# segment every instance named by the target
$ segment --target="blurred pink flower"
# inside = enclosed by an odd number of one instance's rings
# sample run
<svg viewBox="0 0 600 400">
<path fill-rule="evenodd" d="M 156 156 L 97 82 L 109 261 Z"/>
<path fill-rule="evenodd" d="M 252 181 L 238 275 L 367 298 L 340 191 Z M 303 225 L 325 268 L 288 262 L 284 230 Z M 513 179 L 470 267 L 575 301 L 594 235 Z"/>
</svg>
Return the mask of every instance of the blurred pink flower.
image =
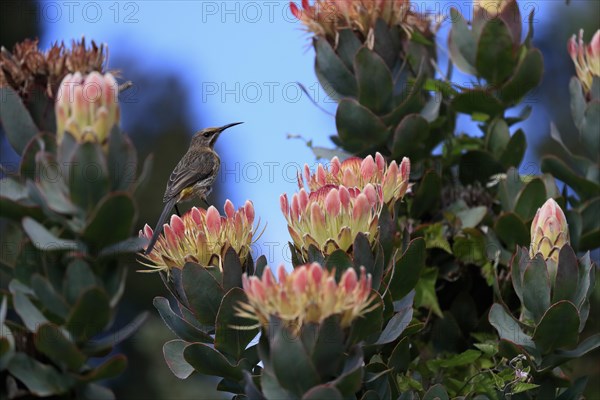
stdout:
<svg viewBox="0 0 600 400">
<path fill-rule="evenodd" d="M 594 77 L 600 77 L 600 30 L 597 30 L 592 39 L 591 43 L 586 45 L 583 40 L 583 29 L 580 29 L 578 40 L 574 34 L 569 40 L 567 46 L 568 51 L 575 65 L 577 76 L 581 83 L 586 94 L 589 93 L 592 87 Z"/>
</svg>

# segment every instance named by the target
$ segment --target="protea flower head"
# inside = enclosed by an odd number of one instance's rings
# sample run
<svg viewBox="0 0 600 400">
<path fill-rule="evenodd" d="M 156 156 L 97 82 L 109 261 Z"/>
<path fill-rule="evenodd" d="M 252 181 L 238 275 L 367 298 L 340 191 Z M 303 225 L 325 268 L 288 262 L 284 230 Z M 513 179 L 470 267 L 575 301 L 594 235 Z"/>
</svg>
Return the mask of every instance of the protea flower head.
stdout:
<svg viewBox="0 0 600 400">
<path fill-rule="evenodd" d="M 361 268 L 359 277 L 353 268 L 348 268 L 342 275 L 338 284 L 335 279 L 334 272 L 323 268 L 317 263 L 301 265 L 288 274 L 282 265 L 277 269 L 278 281 L 275 277 L 270 268 L 266 267 L 261 277 L 243 275 L 243 286 L 248 298 L 248 303 L 239 303 L 238 315 L 257 321 L 260 326 L 268 327 L 270 316 L 278 317 L 281 321 L 297 331 L 306 323 L 320 323 L 332 315 L 341 315 L 341 327 L 349 327 L 355 319 L 376 307 L 375 296 L 371 294 L 372 276 L 366 273 L 365 269 Z"/>
<path fill-rule="evenodd" d="M 298 183 L 300 190 L 306 185 L 310 191 L 315 191 L 327 185 L 343 185 L 348 188 L 354 188 L 362 191 L 369 183 L 382 192 L 383 200 L 386 204 L 392 204 L 401 199 L 409 189 L 410 161 L 405 156 L 399 166 L 394 160 L 388 166 L 380 152 L 374 158 L 370 155 L 363 159 L 356 157 L 348 158 L 341 163 L 337 156 L 332 159 L 328 168 L 319 163 L 315 173 L 311 173 L 309 166 L 305 164 L 302 174 L 298 173 Z"/>
<path fill-rule="evenodd" d="M 153 250 L 147 255 L 143 253 L 139 254 L 148 262 L 141 262 L 156 271 L 168 271 L 173 268 L 183 268 L 186 262 L 196 262 L 206 267 L 215 266 L 222 269 L 222 260 L 226 252 L 230 247 L 234 249 L 243 263 L 250 252 L 256 230 L 253 225 L 255 213 L 253 205 L 249 200 L 236 211 L 232 202 L 228 200 L 224 204 L 225 216 L 221 216 L 214 206 L 210 206 L 207 210 L 200 208 L 194 207 L 181 218 L 173 214 L 169 224 L 165 224 L 163 230 Z M 143 230 L 139 231 L 139 236 L 151 239 L 153 232 L 152 228 L 146 224 Z"/>
<path fill-rule="evenodd" d="M 531 227 L 531 236 L 530 257 L 535 257 L 539 252 L 547 262 L 550 277 L 553 281 L 556 274 L 560 249 L 565 245 L 570 243 L 568 226 L 565 215 L 560 207 L 554 199 L 548 199 L 544 204 L 537 212 L 533 220 Z"/>
<path fill-rule="evenodd" d="M 66 47 L 64 43 L 54 43 L 48 51 L 43 51 L 38 48 L 38 40 L 28 40 L 15 44 L 12 53 L 2 47 L 0 54 L 0 86 L 11 86 L 22 97 L 27 99 L 35 85 L 41 87 L 49 98 L 54 97 L 60 83 L 67 74 L 77 72 L 87 74 L 96 71 L 104 73 L 107 56 L 106 47 L 102 45 L 98 46 L 93 40 L 89 48 L 84 38 L 79 41 L 73 41 L 70 48 Z"/>
<path fill-rule="evenodd" d="M 317 35 L 335 38 L 338 30 L 349 28 L 362 34 L 363 38 L 366 38 L 379 17 L 390 26 L 399 25 L 409 34 L 415 26 L 423 30 L 429 25 L 423 21 L 423 17 L 418 17 L 410 11 L 410 0 L 315 0 L 312 4 L 307 0 L 302 0 L 301 8 L 292 1 L 290 7 L 291 13 L 306 26 L 307 30 Z"/>
<path fill-rule="evenodd" d="M 120 112 L 118 102 L 118 84 L 112 74 L 108 73 L 103 75 L 95 71 L 84 77 L 78 72 L 66 75 L 61 83 L 56 97 L 55 108 L 57 127 L 57 142 L 61 143 L 65 130 L 74 135 L 77 141 L 91 141 L 105 144 L 112 127 L 119 123 Z"/>
<path fill-rule="evenodd" d="M 592 87 L 593 77 L 600 77 L 600 30 L 597 30 L 590 43 L 586 45 L 583 40 L 583 28 L 579 32 L 578 40 L 574 34 L 568 42 L 567 49 L 575 65 L 576 73 L 578 78 L 581 83 L 585 93 L 589 93 Z"/>
<path fill-rule="evenodd" d="M 287 221 L 289 231 L 295 246 L 306 257 L 309 248 L 312 244 L 326 256 L 338 249 L 348 252 L 357 234 L 363 232 L 372 244 L 375 240 L 378 230 L 378 218 L 383 204 L 381 194 L 373 185 L 367 184 L 363 190 L 355 188 L 348 188 L 342 185 L 327 185 L 309 194 L 303 189 L 293 195 L 290 203 L 286 194 L 281 195 L 280 200 L 281 209 Z"/>
</svg>

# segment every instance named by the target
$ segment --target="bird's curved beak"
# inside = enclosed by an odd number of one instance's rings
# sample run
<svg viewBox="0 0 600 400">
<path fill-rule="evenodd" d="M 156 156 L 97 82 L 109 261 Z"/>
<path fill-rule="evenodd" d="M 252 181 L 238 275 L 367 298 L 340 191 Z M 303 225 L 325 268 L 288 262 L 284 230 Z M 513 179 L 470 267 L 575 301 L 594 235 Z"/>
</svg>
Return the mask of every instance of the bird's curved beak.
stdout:
<svg viewBox="0 0 600 400">
<path fill-rule="evenodd" d="M 223 126 L 219 128 L 218 127 L 219 132 L 223 132 L 225 130 L 229 128 L 243 123 L 244 122 L 234 122 L 236 123 L 231 123 Z"/>
</svg>

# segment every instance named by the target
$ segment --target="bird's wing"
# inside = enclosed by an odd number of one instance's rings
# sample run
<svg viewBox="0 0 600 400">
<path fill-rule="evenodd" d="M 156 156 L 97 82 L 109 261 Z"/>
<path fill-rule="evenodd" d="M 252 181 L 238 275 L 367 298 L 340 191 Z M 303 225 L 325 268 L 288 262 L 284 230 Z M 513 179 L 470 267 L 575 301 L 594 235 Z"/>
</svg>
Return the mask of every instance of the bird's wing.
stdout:
<svg viewBox="0 0 600 400">
<path fill-rule="evenodd" d="M 167 202 L 173 198 L 178 197 L 182 190 L 191 187 L 198 182 L 214 175 L 219 166 L 219 158 L 211 151 L 202 151 L 197 153 L 187 153 L 181 160 L 170 175 L 166 190 L 163 198 L 163 202 Z"/>
</svg>

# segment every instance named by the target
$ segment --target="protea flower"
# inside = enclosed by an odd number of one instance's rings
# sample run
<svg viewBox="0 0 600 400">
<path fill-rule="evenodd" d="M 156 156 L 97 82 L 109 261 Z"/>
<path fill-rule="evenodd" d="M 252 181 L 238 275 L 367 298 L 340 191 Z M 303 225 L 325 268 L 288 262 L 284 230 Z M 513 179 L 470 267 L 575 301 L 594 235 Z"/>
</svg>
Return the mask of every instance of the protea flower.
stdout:
<svg viewBox="0 0 600 400">
<path fill-rule="evenodd" d="M 581 83 L 586 94 L 590 92 L 593 82 L 593 77 L 600 77 L 600 30 L 597 30 L 592 39 L 591 43 L 586 45 L 583 40 L 583 29 L 580 29 L 578 40 L 574 34 L 568 42 L 568 51 L 575 65 L 577 76 Z"/>
<path fill-rule="evenodd" d="M 349 158 L 342 162 L 336 157 L 332 159 L 328 168 L 319 163 L 315 174 L 311 173 L 309 167 L 306 163 L 302 174 L 298 174 L 298 183 L 300 190 L 306 185 L 310 191 L 315 191 L 327 185 L 343 185 L 348 188 L 354 188 L 362 191 L 369 184 L 382 191 L 383 201 L 387 204 L 392 204 L 403 197 L 409 188 L 410 160 L 404 157 L 399 167 L 396 161 L 392 161 L 388 166 L 380 153 L 376 153 L 375 159 L 370 155 L 363 159 L 356 157 Z"/>
<path fill-rule="evenodd" d="M 226 252 L 230 247 L 234 249 L 243 263 L 250 252 L 254 234 L 256 230 L 253 226 L 255 213 L 253 205 L 249 200 L 236 211 L 231 201 L 227 200 L 224 206 L 226 216 L 221 216 L 214 206 L 210 206 L 207 210 L 200 208 L 194 207 L 181 218 L 176 215 L 172 216 L 169 224 L 165 224 L 162 233 L 150 254 L 140 253 L 149 263 L 141 262 L 156 271 L 168 271 L 172 268 L 183 268 L 186 262 L 196 262 L 206 267 L 215 266 L 222 269 L 222 260 Z M 151 239 L 153 232 L 152 228 L 146 224 L 143 230 L 139 231 L 139 236 Z"/>
<path fill-rule="evenodd" d="M 31 93 L 34 86 L 40 86 L 49 98 L 54 97 L 60 83 L 67 74 L 77 72 L 87 74 L 96 71 L 103 73 L 105 69 L 105 64 L 107 52 L 106 47 L 102 45 L 98 46 L 93 40 L 88 48 L 83 37 L 81 41 L 73 41 L 70 48 L 66 47 L 64 43 L 56 43 L 47 51 L 43 51 L 38 48 L 38 40 L 26 40 L 14 46 L 12 53 L 3 48 L 0 53 L 0 86 L 11 86 L 22 97 L 26 99 Z"/>
<path fill-rule="evenodd" d="M 61 143 L 65 130 L 74 135 L 77 141 L 91 141 L 105 144 L 112 127 L 119 123 L 120 112 L 118 102 L 118 84 L 110 72 L 103 75 L 97 72 L 92 72 L 84 78 L 80 73 L 68 74 L 62 81 L 58 91 L 55 106 L 57 126 L 57 142 Z"/>
<path fill-rule="evenodd" d="M 378 217 L 383 205 L 381 195 L 372 184 L 367 184 L 362 191 L 356 188 L 348 188 L 342 185 L 327 185 L 309 194 L 303 189 L 293 195 L 291 205 L 285 193 L 280 198 L 281 209 L 287 221 L 289 231 L 295 246 L 305 257 L 308 253 L 309 246 L 313 245 L 327 255 L 338 249 L 348 252 L 359 231 L 364 233 L 371 243 L 375 240 L 378 230 Z"/>
<path fill-rule="evenodd" d="M 317 262 L 296 267 L 289 275 L 283 266 L 278 267 L 278 282 L 275 278 L 270 268 L 266 267 L 261 277 L 243 275 L 243 286 L 248 298 L 248 303 L 240 303 L 238 312 L 240 316 L 255 320 L 264 327 L 268 327 L 270 315 L 277 317 L 297 332 L 306 323 L 320 323 L 327 318 L 333 315 L 341 315 L 341 326 L 345 328 L 350 326 L 355 319 L 377 306 L 374 302 L 375 296 L 371 294 L 371 275 L 366 273 L 365 269 L 361 267 L 360 278 L 352 267 L 348 269 L 342 275 L 339 283 L 335 281 L 334 272 L 324 269 Z"/>
<path fill-rule="evenodd" d="M 290 9 L 293 15 L 301 21 L 307 29 L 317 35 L 335 38 L 338 30 L 348 28 L 361 33 L 363 38 L 367 38 L 370 31 L 374 28 L 376 21 L 380 18 L 390 26 L 399 25 L 409 34 L 414 26 L 423 29 L 429 25 L 420 18 L 416 18 L 415 14 L 410 11 L 410 0 L 315 0 L 311 6 L 309 0 L 303 0 L 301 9 L 295 2 L 290 2 Z"/>
<path fill-rule="evenodd" d="M 549 275 L 553 282 L 556 274 L 560 249 L 565 245 L 570 243 L 568 226 L 565 215 L 560 207 L 554 199 L 548 199 L 544 204 L 537 212 L 533 220 L 531 227 L 531 236 L 530 257 L 535 257 L 539 252 L 547 262 Z"/>
</svg>

